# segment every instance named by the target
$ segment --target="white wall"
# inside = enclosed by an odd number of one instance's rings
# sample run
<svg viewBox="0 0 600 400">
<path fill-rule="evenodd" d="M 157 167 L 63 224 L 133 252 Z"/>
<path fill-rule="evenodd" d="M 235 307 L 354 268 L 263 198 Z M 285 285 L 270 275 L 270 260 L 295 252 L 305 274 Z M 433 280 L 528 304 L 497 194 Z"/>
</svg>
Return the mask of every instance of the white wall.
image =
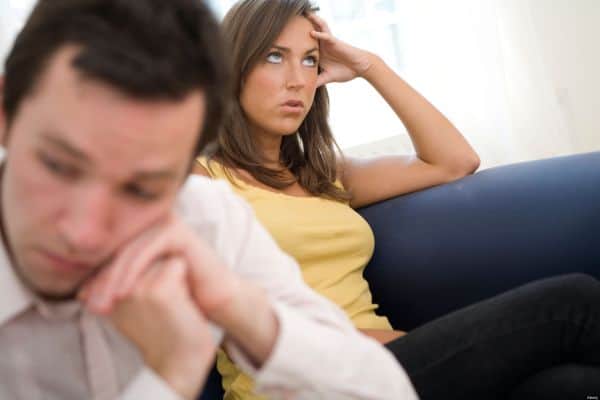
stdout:
<svg viewBox="0 0 600 400">
<path fill-rule="evenodd" d="M 539 43 L 546 59 L 556 96 L 569 125 L 573 130 L 573 139 L 574 149 L 579 152 L 600 150 L 600 0 L 530 0 L 532 7 L 533 21 L 540 39 Z"/>
</svg>

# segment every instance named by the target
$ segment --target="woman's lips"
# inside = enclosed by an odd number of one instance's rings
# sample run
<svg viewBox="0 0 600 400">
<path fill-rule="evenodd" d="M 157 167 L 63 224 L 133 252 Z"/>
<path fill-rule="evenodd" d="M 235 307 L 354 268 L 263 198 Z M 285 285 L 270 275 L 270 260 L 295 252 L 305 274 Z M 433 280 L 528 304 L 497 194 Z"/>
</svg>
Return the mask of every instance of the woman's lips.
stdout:
<svg viewBox="0 0 600 400">
<path fill-rule="evenodd" d="M 281 105 L 282 111 L 285 113 L 294 113 L 292 114 L 302 113 L 304 109 L 304 104 L 302 101 L 296 100 L 291 100 L 287 101 Z"/>
</svg>

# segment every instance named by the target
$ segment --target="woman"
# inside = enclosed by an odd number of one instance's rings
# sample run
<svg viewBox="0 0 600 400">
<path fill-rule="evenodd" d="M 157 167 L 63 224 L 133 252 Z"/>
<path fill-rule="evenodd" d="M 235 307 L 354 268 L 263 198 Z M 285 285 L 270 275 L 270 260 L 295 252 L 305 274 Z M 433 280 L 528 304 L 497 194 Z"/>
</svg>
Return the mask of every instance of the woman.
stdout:
<svg viewBox="0 0 600 400">
<path fill-rule="evenodd" d="M 422 399 L 467 399 L 474 398 L 531 398 L 531 394 L 557 395 L 557 388 L 567 388 L 572 393 L 600 385 L 600 285 L 593 277 L 575 276 L 541 281 L 468 308 L 404 334 L 393 329 L 385 317 L 377 316 L 363 271 L 373 251 L 373 237 L 369 226 L 353 209 L 405 193 L 456 180 L 474 172 L 480 163 L 477 155 L 453 125 L 374 54 L 353 47 L 333 37 L 325 22 L 315 15 L 309 0 L 244 0 L 236 4 L 226 16 L 222 26 L 232 54 L 236 100 L 215 148 L 197 162 L 196 173 L 227 180 L 253 207 L 257 216 L 282 248 L 299 262 L 306 283 L 344 309 L 359 330 L 387 346 L 406 369 Z M 325 85 L 331 82 L 343 82 L 362 77 L 378 91 L 406 127 L 416 150 L 416 157 L 386 157 L 364 162 L 340 155 L 327 123 L 328 101 Z M 255 399 L 250 381 L 221 354 L 218 361 L 229 399 Z M 578 338 L 567 346 L 554 338 L 563 333 Z M 583 328 L 589 335 L 576 335 Z"/>
</svg>

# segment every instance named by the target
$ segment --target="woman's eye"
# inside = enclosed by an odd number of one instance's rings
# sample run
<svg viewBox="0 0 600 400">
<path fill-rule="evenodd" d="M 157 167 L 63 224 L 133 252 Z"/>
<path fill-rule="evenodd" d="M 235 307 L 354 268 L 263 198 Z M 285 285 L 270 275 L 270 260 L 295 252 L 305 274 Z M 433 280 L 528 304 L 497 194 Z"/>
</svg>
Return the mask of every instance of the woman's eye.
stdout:
<svg viewBox="0 0 600 400">
<path fill-rule="evenodd" d="M 281 53 L 277 52 L 272 52 L 268 54 L 266 58 L 267 62 L 272 63 L 281 63 L 282 59 L 282 57 Z"/>
<path fill-rule="evenodd" d="M 309 56 L 304 59 L 303 64 L 307 66 L 313 67 L 318 65 L 318 61 L 316 57 L 314 56 Z"/>
</svg>

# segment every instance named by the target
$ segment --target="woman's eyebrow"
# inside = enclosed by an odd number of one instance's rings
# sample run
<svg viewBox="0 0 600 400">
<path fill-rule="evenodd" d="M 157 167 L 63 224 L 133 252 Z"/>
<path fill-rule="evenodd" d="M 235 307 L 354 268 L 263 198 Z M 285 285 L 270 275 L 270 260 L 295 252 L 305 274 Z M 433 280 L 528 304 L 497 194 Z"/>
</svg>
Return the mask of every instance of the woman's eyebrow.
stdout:
<svg viewBox="0 0 600 400">
<path fill-rule="evenodd" d="M 292 50 L 291 49 L 287 47 L 279 45 L 273 45 L 272 48 L 274 48 L 283 52 L 288 53 Z M 314 47 L 310 49 L 306 51 L 305 50 L 305 54 L 312 53 L 310 52 L 318 51 L 319 49 L 318 47 Z"/>
</svg>

